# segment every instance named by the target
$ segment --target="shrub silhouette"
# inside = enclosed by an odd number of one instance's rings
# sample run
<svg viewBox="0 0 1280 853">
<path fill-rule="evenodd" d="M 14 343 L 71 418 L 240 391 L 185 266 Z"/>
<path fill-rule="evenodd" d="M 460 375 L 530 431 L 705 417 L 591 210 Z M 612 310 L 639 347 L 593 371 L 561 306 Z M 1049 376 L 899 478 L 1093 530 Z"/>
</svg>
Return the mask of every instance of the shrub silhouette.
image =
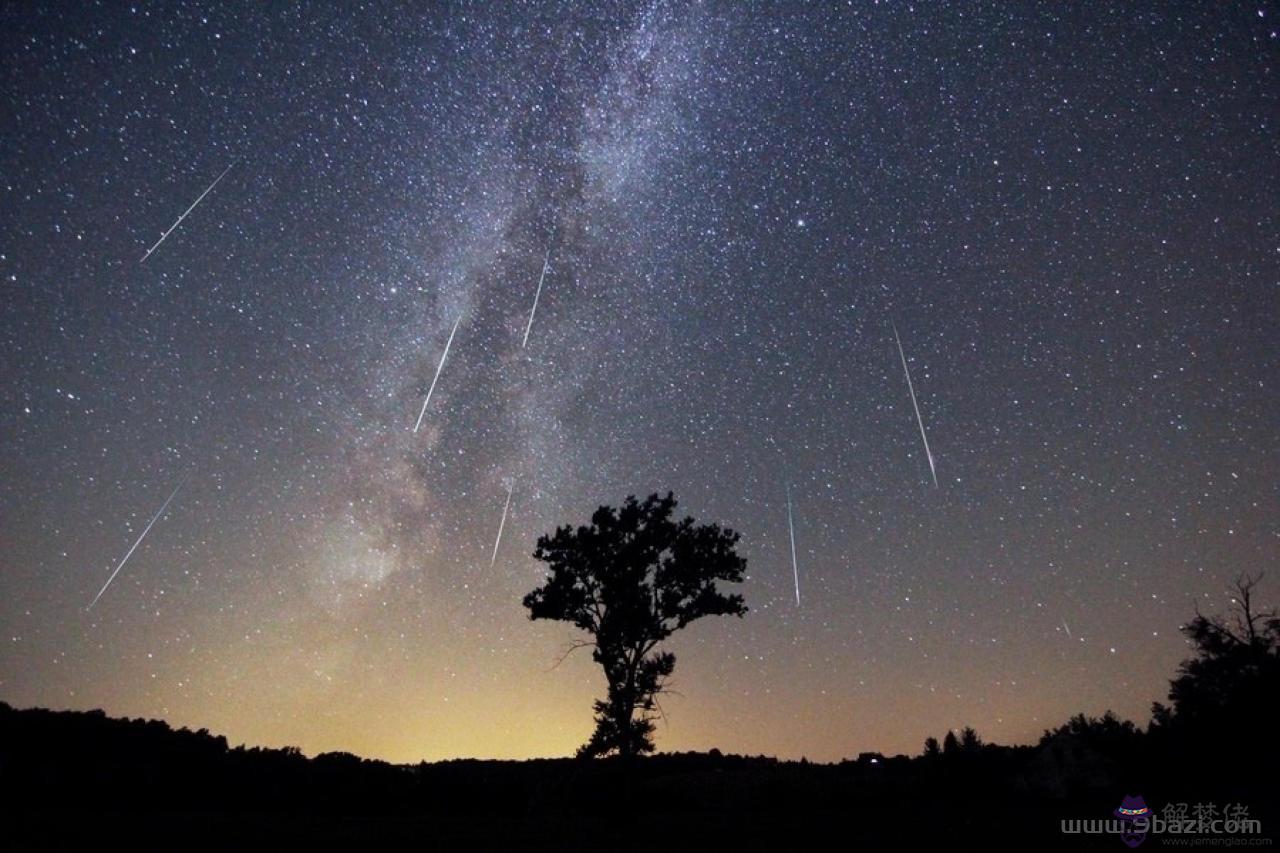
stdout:
<svg viewBox="0 0 1280 853">
<path fill-rule="evenodd" d="M 739 534 L 714 524 L 695 525 L 692 518 L 674 521 L 675 500 L 670 492 L 664 498 L 654 493 L 642 503 L 630 495 L 620 508 L 599 506 L 587 526 L 557 528 L 554 534 L 539 538 L 534 557 L 548 565 L 546 583 L 523 598 L 531 618 L 569 621 L 592 638 L 573 647 L 591 647 L 593 658 L 603 668 L 607 683 L 607 698 L 595 701 L 595 732 L 579 752 L 582 757 L 616 754 L 628 757 L 653 751 L 654 716 L 659 710 L 657 701 L 674 669 L 675 654 L 657 649 L 660 643 L 695 620 L 708 615 L 743 615 L 747 609 L 740 594 L 721 594 L 716 582 L 742 582 L 746 561 L 734 551 Z"/>
</svg>

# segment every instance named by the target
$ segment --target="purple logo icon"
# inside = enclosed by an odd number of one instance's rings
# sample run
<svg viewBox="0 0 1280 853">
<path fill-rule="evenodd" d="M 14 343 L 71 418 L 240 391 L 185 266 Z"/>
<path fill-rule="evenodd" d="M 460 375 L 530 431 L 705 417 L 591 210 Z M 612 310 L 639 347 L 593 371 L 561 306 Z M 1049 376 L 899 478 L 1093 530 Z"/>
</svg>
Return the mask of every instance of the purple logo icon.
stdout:
<svg viewBox="0 0 1280 853">
<path fill-rule="evenodd" d="M 1125 795 L 1120 806 L 1116 808 L 1113 814 L 1124 822 L 1125 827 L 1121 834 L 1121 839 L 1129 848 L 1136 848 L 1145 841 L 1149 830 L 1152 813 L 1145 803 L 1142 796 Z"/>
</svg>

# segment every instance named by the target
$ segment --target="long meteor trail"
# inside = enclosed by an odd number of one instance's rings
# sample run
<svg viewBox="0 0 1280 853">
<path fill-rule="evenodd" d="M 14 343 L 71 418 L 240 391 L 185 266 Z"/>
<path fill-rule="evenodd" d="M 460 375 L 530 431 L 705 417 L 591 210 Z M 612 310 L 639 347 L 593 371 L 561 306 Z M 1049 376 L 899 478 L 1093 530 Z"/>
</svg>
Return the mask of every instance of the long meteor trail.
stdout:
<svg viewBox="0 0 1280 853">
<path fill-rule="evenodd" d="M 535 294 L 535 299 L 532 306 L 522 344 L 522 348 L 527 347 L 527 343 L 545 278 L 549 265 L 549 257 L 550 247 L 548 247 L 544 259 L 544 263 Z"/>
<path fill-rule="evenodd" d="M 164 232 L 156 243 L 145 253 L 140 262 L 145 262 L 167 238 L 195 208 L 216 186 L 231 169 L 235 164 L 234 160 L 197 198 L 186 211 L 182 213 L 169 229 Z"/>
<path fill-rule="evenodd" d="M 188 473 L 180 482 L 146 526 L 132 546 L 120 561 L 103 586 L 94 598 L 87 609 L 91 609 L 97 603 L 146 536 L 152 527 L 165 512 L 190 475 Z"/>
<path fill-rule="evenodd" d="M 434 377 L 425 399 L 417 421 L 413 429 L 414 434 L 418 431 L 426 411 L 430 399 L 440 375 L 446 359 L 453 339 L 462 318 L 460 314 L 452 329 L 439 363 Z"/>
<path fill-rule="evenodd" d="M 491 568 L 495 565 L 499 547 L 508 513 L 511 502 L 514 486 L 514 478 L 509 485 L 508 493 L 501 520 L 494 546 L 491 561 Z"/>
<path fill-rule="evenodd" d="M 929 448 L 924 426 L 904 352 L 896 325 L 893 323 L 893 330 L 907 382 L 916 417 L 935 487 L 939 487 L 934 458 Z"/>
<path fill-rule="evenodd" d="M 790 537 L 791 558 L 793 565 L 793 572 L 795 587 L 796 606 L 800 606 L 800 590 L 798 576 L 798 565 L 796 555 L 796 550 L 793 514 L 790 486 L 789 483 L 786 488 L 788 521 Z"/>
</svg>

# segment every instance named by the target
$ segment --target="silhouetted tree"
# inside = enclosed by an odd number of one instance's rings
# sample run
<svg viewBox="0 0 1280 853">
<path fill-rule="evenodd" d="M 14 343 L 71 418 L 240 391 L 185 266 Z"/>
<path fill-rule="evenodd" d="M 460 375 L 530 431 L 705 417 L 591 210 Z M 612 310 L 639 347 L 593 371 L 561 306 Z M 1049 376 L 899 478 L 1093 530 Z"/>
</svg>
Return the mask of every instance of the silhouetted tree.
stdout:
<svg viewBox="0 0 1280 853">
<path fill-rule="evenodd" d="M 1274 745 L 1274 701 L 1280 693 L 1280 619 L 1274 609 L 1259 609 L 1254 599 L 1254 589 L 1261 578 L 1242 574 L 1237 580 L 1232 606 L 1227 616 L 1206 616 L 1199 613 L 1182 630 L 1197 650 L 1195 656 L 1183 662 L 1168 694 L 1171 705 L 1153 704 L 1153 731 L 1174 732 L 1204 740 L 1264 737 Z"/>
<path fill-rule="evenodd" d="M 740 535 L 714 524 L 695 525 L 693 519 L 672 520 L 675 500 L 670 492 L 664 498 L 654 493 L 642 503 L 630 495 L 619 509 L 603 505 L 594 512 L 589 526 L 563 527 L 539 539 L 533 556 L 549 566 L 545 583 L 523 599 L 531 618 L 569 621 L 592 638 L 575 646 L 592 647 L 593 659 L 603 667 L 607 683 L 607 698 L 595 701 L 595 732 L 578 754 L 593 757 L 613 753 L 628 756 L 654 751 L 652 736 L 658 697 L 674 669 L 675 655 L 656 648 L 675 631 L 706 615 L 743 615 L 747 609 L 740 594 L 721 594 L 716 582 L 742 582 L 746 561 L 734 551 Z"/>
<path fill-rule="evenodd" d="M 940 756 L 940 746 L 938 740 L 934 737 L 930 736 L 926 738 L 924 745 L 923 756 L 931 759 Z"/>
<path fill-rule="evenodd" d="M 1040 741 L 1041 746 L 1056 736 L 1066 735 L 1078 738 L 1096 746 L 1111 742 L 1126 741 L 1141 737 L 1141 732 L 1133 722 L 1121 719 L 1109 709 L 1101 718 L 1089 717 L 1082 713 L 1078 713 L 1061 726 L 1044 732 Z"/>
<path fill-rule="evenodd" d="M 954 755 L 959 753 L 960 747 L 959 743 L 953 731 L 948 731 L 944 737 L 942 750 L 944 755 Z"/>
<path fill-rule="evenodd" d="M 962 731 L 960 739 L 960 748 L 963 752 L 970 753 L 974 753 L 980 751 L 983 744 L 980 738 L 976 732 L 972 727 L 966 726 Z"/>
<path fill-rule="evenodd" d="M 1060 738 L 1072 739 L 1109 758 L 1125 761 L 1134 760 L 1143 744 L 1144 734 L 1133 722 L 1121 719 L 1108 709 L 1101 718 L 1089 717 L 1082 713 L 1077 714 L 1057 728 L 1045 731 L 1038 744 L 1043 747 Z"/>
</svg>

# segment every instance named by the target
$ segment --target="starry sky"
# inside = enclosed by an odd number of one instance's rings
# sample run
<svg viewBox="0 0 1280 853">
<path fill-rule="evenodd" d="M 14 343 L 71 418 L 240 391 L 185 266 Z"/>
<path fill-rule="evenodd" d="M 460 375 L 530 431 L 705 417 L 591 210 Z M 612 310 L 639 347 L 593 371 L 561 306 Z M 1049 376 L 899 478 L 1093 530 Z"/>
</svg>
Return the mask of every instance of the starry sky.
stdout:
<svg viewBox="0 0 1280 853">
<path fill-rule="evenodd" d="M 740 531 L 747 617 L 702 620 L 671 639 L 678 663 L 658 746 L 834 760 L 865 750 L 917 753 L 925 737 L 972 724 L 986 740 L 1027 743 L 1077 710 L 1146 719 L 1188 649 L 1177 628 L 1195 609 L 1224 610 L 1236 574 L 1274 567 L 1280 554 L 1280 133 L 1280 8 L 1271 2 L 742 4 L 738 3 L 311 4 L 8 4 L 0 15 L 0 295 L 0 697 L 13 705 L 105 710 L 225 733 L 232 742 L 346 751 L 393 760 L 567 755 L 587 738 L 603 676 L 584 651 L 555 664 L 575 634 L 566 623 L 530 622 L 519 600 L 540 581 L 535 538 L 628 495 L 673 490 L 684 513 Z M 787 510 L 790 488 L 800 600 L 796 603 Z"/>
</svg>

